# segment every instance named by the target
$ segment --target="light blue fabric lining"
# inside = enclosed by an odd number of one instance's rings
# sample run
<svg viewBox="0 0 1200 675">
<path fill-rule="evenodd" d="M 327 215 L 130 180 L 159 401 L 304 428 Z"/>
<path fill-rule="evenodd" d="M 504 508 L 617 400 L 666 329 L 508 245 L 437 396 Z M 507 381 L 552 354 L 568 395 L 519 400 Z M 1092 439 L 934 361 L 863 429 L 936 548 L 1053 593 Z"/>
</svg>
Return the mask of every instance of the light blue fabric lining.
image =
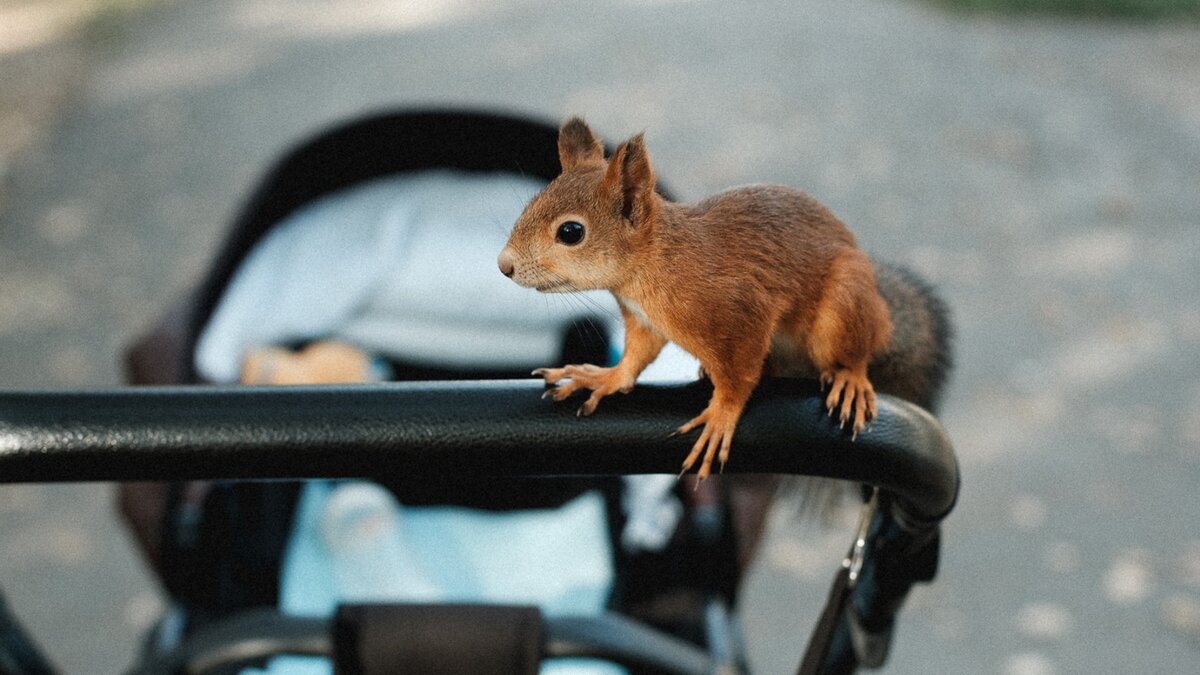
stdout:
<svg viewBox="0 0 1200 675">
<path fill-rule="evenodd" d="M 457 507 L 411 507 L 399 505 L 385 489 L 367 482 L 313 481 L 304 486 L 281 576 L 281 611 L 296 616 L 330 616 L 340 601 L 381 601 L 488 602 L 538 605 L 548 616 L 595 615 L 603 611 L 613 578 L 611 549 L 606 535 L 604 498 L 596 492 L 586 493 L 557 509 L 489 512 Z M 282 657 L 274 659 L 265 670 L 245 671 L 277 675 L 330 675 L 333 667 L 322 658 Z M 543 675 L 616 675 L 625 671 L 603 662 L 576 659 L 547 662 L 542 669 Z"/>
</svg>

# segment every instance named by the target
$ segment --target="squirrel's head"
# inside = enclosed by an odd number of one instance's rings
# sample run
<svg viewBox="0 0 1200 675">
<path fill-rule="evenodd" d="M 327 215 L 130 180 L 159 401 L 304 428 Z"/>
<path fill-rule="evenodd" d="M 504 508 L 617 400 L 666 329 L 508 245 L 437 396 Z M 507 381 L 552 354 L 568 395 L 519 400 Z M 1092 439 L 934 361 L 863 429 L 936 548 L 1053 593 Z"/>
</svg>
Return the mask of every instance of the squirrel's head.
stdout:
<svg viewBox="0 0 1200 675">
<path fill-rule="evenodd" d="M 571 118 L 560 129 L 557 145 L 563 172 L 529 203 L 517 221 L 498 261 L 501 271 L 522 286 L 549 292 L 616 288 L 625 277 L 627 266 L 643 239 L 650 235 L 657 208 L 654 171 L 640 134 L 619 146 L 610 158 L 605 159 L 601 142 L 580 118 Z"/>
</svg>

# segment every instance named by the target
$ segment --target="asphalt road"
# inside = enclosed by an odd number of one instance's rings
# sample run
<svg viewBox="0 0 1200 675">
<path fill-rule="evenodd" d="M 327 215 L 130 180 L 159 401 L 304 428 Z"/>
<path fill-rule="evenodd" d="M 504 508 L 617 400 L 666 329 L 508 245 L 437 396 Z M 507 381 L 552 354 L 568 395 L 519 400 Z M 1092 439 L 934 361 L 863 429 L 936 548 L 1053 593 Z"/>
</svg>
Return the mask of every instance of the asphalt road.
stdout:
<svg viewBox="0 0 1200 675">
<path fill-rule="evenodd" d="M 346 117 L 387 107 L 433 103 L 496 107 L 555 119 L 583 113 L 597 130 L 616 137 L 644 130 L 660 175 L 689 200 L 737 183 L 775 181 L 803 187 L 834 208 L 870 252 L 914 267 L 939 287 L 954 310 L 958 367 L 941 416 L 961 454 L 964 484 L 960 506 L 947 523 L 938 582 L 915 593 L 903 616 L 888 673 L 1194 673 L 1200 656 L 1200 344 L 1200 27 L 957 17 L 912 0 L 722 2 L 629 0 L 615 3 L 439 0 L 420 3 L 215 0 L 164 5 L 124 19 L 116 38 L 91 43 L 69 91 L 40 122 L 46 132 L 0 166 L 0 387 L 59 388 L 117 384 L 120 348 L 204 271 L 229 218 L 269 163 L 298 139 Z M 68 672 L 117 672 L 127 665 L 139 634 L 163 603 L 111 514 L 108 485 L 7 487 L 0 489 L 0 583 L 17 611 Z M 818 532 L 778 517 L 747 591 L 742 614 L 757 671 L 780 674 L 792 670 L 850 531 Z"/>
</svg>

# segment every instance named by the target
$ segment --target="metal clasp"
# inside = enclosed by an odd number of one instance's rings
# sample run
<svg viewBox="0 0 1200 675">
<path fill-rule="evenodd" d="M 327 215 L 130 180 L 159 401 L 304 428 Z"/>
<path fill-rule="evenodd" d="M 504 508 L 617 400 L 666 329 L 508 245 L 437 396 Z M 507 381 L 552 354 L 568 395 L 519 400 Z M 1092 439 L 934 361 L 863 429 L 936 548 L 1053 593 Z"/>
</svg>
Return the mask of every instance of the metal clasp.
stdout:
<svg viewBox="0 0 1200 675">
<path fill-rule="evenodd" d="M 871 523 L 878 506 L 879 489 L 874 486 L 870 497 L 861 510 L 856 537 L 851 548 L 842 564 L 848 571 L 847 582 L 846 586 L 848 590 L 854 588 L 862 568 L 864 562 L 868 535 Z"/>
</svg>

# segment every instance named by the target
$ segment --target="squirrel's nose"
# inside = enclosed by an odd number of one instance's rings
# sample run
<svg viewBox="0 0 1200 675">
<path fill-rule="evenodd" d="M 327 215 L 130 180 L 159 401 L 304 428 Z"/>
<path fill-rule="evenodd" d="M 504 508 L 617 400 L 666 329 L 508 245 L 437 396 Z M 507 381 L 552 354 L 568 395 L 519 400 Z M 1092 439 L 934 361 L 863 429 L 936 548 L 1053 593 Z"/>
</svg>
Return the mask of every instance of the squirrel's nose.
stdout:
<svg viewBox="0 0 1200 675">
<path fill-rule="evenodd" d="M 512 255 L 509 249 L 505 248 L 500 254 L 498 258 L 498 265 L 501 272 L 507 277 L 511 278 L 514 273 L 515 267 L 512 259 Z"/>
</svg>

